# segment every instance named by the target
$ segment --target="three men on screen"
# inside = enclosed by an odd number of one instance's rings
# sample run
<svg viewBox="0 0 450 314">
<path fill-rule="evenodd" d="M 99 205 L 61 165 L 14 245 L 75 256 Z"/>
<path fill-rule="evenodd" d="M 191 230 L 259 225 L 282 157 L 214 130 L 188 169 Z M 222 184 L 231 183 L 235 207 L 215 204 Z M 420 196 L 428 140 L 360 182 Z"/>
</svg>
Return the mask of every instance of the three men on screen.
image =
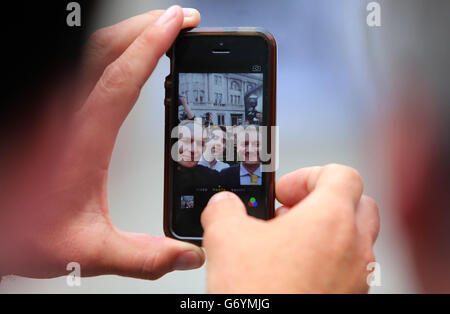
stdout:
<svg viewBox="0 0 450 314">
<path fill-rule="evenodd" d="M 182 185 L 197 186 L 212 186 L 221 185 L 227 187 L 235 187 L 241 185 L 262 185 L 261 161 L 260 156 L 260 147 L 258 139 L 258 129 L 254 126 L 239 129 L 235 142 L 237 154 L 237 164 L 230 166 L 229 163 L 222 161 L 223 157 L 226 152 L 226 133 L 224 128 L 216 127 L 212 128 L 205 144 L 204 142 L 203 129 L 200 122 L 195 121 L 185 121 L 179 125 L 185 132 L 179 129 L 178 169 L 183 179 L 180 181 Z M 206 149 L 203 152 L 203 143 Z"/>
</svg>

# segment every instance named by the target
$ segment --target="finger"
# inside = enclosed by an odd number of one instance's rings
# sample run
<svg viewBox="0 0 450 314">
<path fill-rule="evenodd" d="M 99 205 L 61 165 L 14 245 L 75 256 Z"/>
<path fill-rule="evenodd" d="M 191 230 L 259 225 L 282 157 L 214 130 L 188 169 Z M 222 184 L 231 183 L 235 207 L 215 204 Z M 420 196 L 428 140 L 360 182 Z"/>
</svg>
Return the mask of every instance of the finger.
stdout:
<svg viewBox="0 0 450 314">
<path fill-rule="evenodd" d="M 275 185 L 276 195 L 277 200 L 284 205 L 289 207 L 293 206 L 299 202 L 308 195 L 311 191 L 310 189 L 314 187 L 317 180 L 323 167 L 316 166 L 314 167 L 310 167 L 299 169 L 293 172 L 287 174 L 278 179 Z"/>
<path fill-rule="evenodd" d="M 358 228 L 362 235 L 369 240 L 370 245 L 374 244 L 378 236 L 380 227 L 380 222 L 378 206 L 374 200 L 366 195 L 363 195 L 359 203 L 356 214 L 356 220 Z"/>
<path fill-rule="evenodd" d="M 314 187 L 312 186 L 308 189 L 317 191 L 318 196 L 325 198 L 331 205 L 333 202 L 346 203 L 348 202 L 355 210 L 361 198 L 363 190 L 363 182 L 359 173 L 353 168 L 347 166 L 336 164 L 330 164 L 325 166 L 318 177 Z"/>
<path fill-rule="evenodd" d="M 121 125 L 136 101 L 141 88 L 152 72 L 161 56 L 167 51 L 180 31 L 183 21 L 183 12 L 180 6 L 172 6 L 154 23 L 146 28 L 126 50 L 123 54 L 107 67 L 86 102 L 80 113 L 83 118 L 92 129 L 91 132 L 113 134 L 117 133 Z M 100 130 L 95 130 L 96 126 Z"/>
<path fill-rule="evenodd" d="M 330 164 L 325 166 L 319 171 L 311 171 L 306 180 L 306 191 L 310 191 L 308 197 L 294 207 L 305 205 L 306 200 L 307 201 L 316 205 L 323 204 L 317 207 L 325 209 L 331 206 L 336 209 L 349 209 L 355 212 L 363 191 L 363 182 L 358 172 L 354 169 L 347 166 L 335 164 Z"/>
<path fill-rule="evenodd" d="M 106 274 L 115 274 L 123 276 L 154 280 L 159 278 L 165 274 L 174 270 L 185 270 L 198 268 L 205 262 L 204 254 L 202 249 L 192 244 L 164 237 L 157 237 L 144 234 L 128 233 L 117 231 L 105 245 L 100 263 L 102 272 Z"/>
<path fill-rule="evenodd" d="M 285 206 L 282 206 L 278 207 L 275 211 L 275 216 L 277 217 L 285 214 L 289 212 L 290 208 Z"/>
<path fill-rule="evenodd" d="M 213 195 L 209 201 L 207 206 L 202 213 L 201 218 L 201 222 L 203 227 L 205 231 L 211 227 L 215 223 L 222 222 L 226 222 L 237 219 L 244 219 L 247 215 L 246 209 L 241 199 L 235 194 L 231 192 L 221 192 Z"/>
<path fill-rule="evenodd" d="M 107 66 L 119 57 L 148 26 L 152 25 L 165 11 L 163 10 L 154 10 L 143 14 L 132 17 L 117 24 L 97 30 L 89 39 L 85 49 L 81 74 L 81 83 L 85 91 L 91 91 Z M 183 10 L 184 16 L 182 28 L 196 27 L 200 21 L 200 14 L 196 9 L 184 8 Z"/>
<path fill-rule="evenodd" d="M 145 28 L 155 22 L 164 11 L 162 10 L 155 10 L 133 17 L 111 26 L 100 29 L 93 33 L 89 39 L 84 51 L 82 68 L 81 73 L 81 83 L 86 91 L 91 91 L 107 66 L 120 56 Z"/>
<path fill-rule="evenodd" d="M 297 204 L 311 193 L 315 193 L 318 197 L 331 203 L 340 201 L 351 202 L 355 209 L 358 204 L 362 194 L 363 188 L 362 180 L 358 172 L 354 169 L 347 166 L 335 164 L 330 164 L 323 167 L 312 167 L 300 169 L 284 176 L 277 181 L 276 186 L 276 196 L 279 202 L 287 206 L 291 207 Z"/>
</svg>

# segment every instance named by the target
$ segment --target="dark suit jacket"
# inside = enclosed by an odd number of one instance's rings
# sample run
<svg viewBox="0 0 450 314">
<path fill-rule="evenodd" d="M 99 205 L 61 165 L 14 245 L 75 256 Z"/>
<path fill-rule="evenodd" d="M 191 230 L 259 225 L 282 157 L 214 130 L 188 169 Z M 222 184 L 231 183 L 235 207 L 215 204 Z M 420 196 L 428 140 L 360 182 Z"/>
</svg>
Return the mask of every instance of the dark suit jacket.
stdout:
<svg viewBox="0 0 450 314">
<path fill-rule="evenodd" d="M 192 188 L 204 186 L 216 186 L 220 183 L 219 179 L 220 179 L 219 173 L 215 170 L 210 169 L 207 167 L 200 165 L 198 165 L 193 168 L 188 168 L 180 167 L 178 170 L 178 179 L 179 185 L 181 189 L 186 188 L 192 187 Z"/>
<path fill-rule="evenodd" d="M 222 170 L 220 173 L 220 180 L 222 185 L 226 187 L 239 187 L 240 185 L 240 166 L 241 165 L 237 164 Z"/>
</svg>

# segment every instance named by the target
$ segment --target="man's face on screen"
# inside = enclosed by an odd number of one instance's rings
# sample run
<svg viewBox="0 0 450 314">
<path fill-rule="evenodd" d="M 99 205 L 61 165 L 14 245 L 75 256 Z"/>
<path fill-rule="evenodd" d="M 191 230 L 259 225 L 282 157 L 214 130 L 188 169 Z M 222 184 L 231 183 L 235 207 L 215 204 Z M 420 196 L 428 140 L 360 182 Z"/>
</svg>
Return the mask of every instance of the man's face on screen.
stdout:
<svg viewBox="0 0 450 314">
<path fill-rule="evenodd" d="M 214 130 L 211 135 L 210 139 L 207 144 L 207 149 L 210 149 L 212 155 L 217 158 L 217 157 L 222 156 L 223 153 L 225 149 L 226 142 L 226 138 L 225 134 L 226 133 L 221 130 Z"/>
<path fill-rule="evenodd" d="M 198 163 L 202 155 L 203 145 L 203 140 L 201 132 L 195 132 L 190 128 L 186 127 L 181 129 L 179 136 L 178 163 L 182 166 L 187 168 L 191 168 L 195 167 Z"/>
<path fill-rule="evenodd" d="M 249 131 L 247 130 L 240 133 L 238 137 L 237 150 L 238 156 L 238 160 L 244 163 L 249 164 L 260 164 L 260 146 L 258 136 L 258 132 L 255 130 L 251 130 Z"/>
</svg>

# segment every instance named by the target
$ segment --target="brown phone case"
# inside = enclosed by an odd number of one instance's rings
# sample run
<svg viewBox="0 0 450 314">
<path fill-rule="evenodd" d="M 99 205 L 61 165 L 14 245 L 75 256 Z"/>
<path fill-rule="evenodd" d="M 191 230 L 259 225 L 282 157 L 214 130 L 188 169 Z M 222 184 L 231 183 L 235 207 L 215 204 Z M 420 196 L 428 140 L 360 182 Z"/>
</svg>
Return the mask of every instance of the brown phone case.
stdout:
<svg viewBox="0 0 450 314">
<path fill-rule="evenodd" d="M 178 236 L 173 232 L 172 227 L 171 188 L 172 184 L 170 170 L 171 172 L 171 145 L 170 141 L 172 121 L 171 112 L 171 106 L 176 106 L 177 95 L 175 95 L 174 81 L 175 65 L 174 51 L 176 42 L 166 54 L 170 59 L 170 73 L 166 78 L 164 86 L 165 88 L 165 97 L 164 101 L 165 109 L 165 137 L 164 160 L 164 221 L 163 223 L 165 236 L 193 243 L 201 246 L 203 240 L 199 239 L 187 239 Z M 188 31 L 181 32 L 179 36 L 227 35 L 228 36 L 238 35 L 261 36 L 266 40 L 268 48 L 268 81 L 267 96 L 268 94 L 270 112 L 269 116 L 270 126 L 276 126 L 276 69 L 277 53 L 276 42 L 272 34 L 261 28 L 256 28 L 239 27 L 235 28 L 200 28 Z M 267 194 L 268 213 L 269 219 L 274 218 L 275 208 L 275 171 L 268 173 L 269 182 L 267 186 L 268 196 Z M 268 131 L 268 141 L 270 144 L 272 134 Z M 277 158 L 276 154 L 272 153 L 271 159 Z"/>
</svg>

